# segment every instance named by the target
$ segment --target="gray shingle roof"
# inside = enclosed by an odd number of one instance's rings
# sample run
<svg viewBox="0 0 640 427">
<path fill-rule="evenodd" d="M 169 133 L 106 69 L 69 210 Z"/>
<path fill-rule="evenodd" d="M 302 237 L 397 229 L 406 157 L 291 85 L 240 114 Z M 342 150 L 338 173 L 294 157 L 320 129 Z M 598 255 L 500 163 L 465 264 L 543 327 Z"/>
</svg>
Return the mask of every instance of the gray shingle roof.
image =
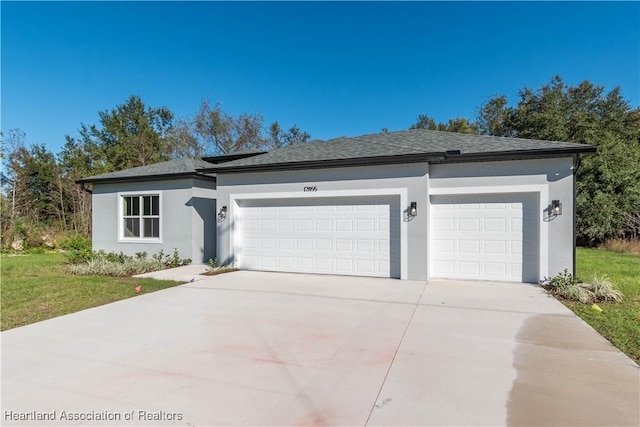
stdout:
<svg viewBox="0 0 640 427">
<path fill-rule="evenodd" d="M 215 165 L 205 161 L 191 158 L 181 158 L 154 164 L 127 169 L 83 178 L 77 181 L 79 183 L 86 183 L 104 181 L 125 181 L 153 177 L 191 175 L 196 175 L 196 169 L 209 168 Z"/>
<path fill-rule="evenodd" d="M 364 162 L 384 163 L 420 161 L 438 161 L 445 158 L 446 151 L 460 151 L 459 155 L 448 158 L 453 161 L 505 158 L 505 154 L 513 158 L 522 158 L 540 156 L 558 156 L 581 152 L 594 152 L 595 146 L 554 141 L 471 135 L 420 129 L 411 130 L 366 135 L 355 137 L 342 137 L 326 141 L 315 141 L 277 149 L 263 153 L 250 152 L 210 157 L 211 162 L 187 158 L 174 160 L 80 179 L 79 183 L 85 183 L 105 181 L 128 181 L 140 179 L 162 179 L 163 177 L 195 175 L 199 172 L 220 172 L 249 170 L 258 171 L 262 169 L 279 168 L 288 169 L 357 164 Z"/>
<path fill-rule="evenodd" d="M 374 134 L 355 137 L 343 137 L 325 141 L 317 141 L 273 150 L 265 154 L 218 164 L 217 170 L 251 168 L 280 164 L 291 164 L 305 162 L 338 161 L 352 159 L 433 154 L 440 155 L 451 150 L 459 150 L 461 155 L 474 155 L 521 152 L 525 155 L 534 155 L 538 152 L 549 152 L 594 151 L 593 147 L 586 145 L 552 141 L 486 136 L 470 135 L 420 129 Z"/>
</svg>

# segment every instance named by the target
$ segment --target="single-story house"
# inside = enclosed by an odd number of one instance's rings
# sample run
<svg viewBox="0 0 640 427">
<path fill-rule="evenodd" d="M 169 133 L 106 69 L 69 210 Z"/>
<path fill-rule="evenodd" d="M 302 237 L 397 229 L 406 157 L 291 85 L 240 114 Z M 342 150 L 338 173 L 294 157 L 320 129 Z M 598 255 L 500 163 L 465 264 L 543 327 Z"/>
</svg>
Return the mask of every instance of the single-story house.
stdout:
<svg viewBox="0 0 640 427">
<path fill-rule="evenodd" d="M 84 178 L 77 182 L 92 185 L 93 221 L 93 248 L 130 254 L 168 252 L 178 249 L 180 256 L 201 263 L 215 257 L 220 263 L 253 270 L 389 277 L 414 280 L 445 278 L 534 282 L 567 269 L 571 271 L 575 263 L 575 174 L 583 154 L 596 151 L 593 146 L 560 142 L 459 134 L 418 129 L 311 142 L 272 150 L 239 153 L 196 159 L 180 159 Z"/>
</svg>

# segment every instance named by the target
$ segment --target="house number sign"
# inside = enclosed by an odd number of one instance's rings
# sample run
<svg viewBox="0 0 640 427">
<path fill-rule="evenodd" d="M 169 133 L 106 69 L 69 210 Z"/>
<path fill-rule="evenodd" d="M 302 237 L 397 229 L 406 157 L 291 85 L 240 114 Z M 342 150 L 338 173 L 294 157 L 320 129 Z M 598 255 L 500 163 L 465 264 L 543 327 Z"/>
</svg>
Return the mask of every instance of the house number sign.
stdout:
<svg viewBox="0 0 640 427">
<path fill-rule="evenodd" d="M 304 186 L 304 192 L 316 192 L 317 190 L 317 186 Z"/>
</svg>

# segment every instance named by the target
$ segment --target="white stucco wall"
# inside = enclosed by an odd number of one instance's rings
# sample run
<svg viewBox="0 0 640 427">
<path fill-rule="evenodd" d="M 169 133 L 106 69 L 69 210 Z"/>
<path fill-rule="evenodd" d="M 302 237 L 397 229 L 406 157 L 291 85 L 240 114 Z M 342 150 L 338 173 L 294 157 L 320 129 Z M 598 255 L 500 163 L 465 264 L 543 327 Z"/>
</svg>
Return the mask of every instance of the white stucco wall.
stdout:
<svg viewBox="0 0 640 427">
<path fill-rule="evenodd" d="M 160 181 L 93 184 L 92 206 L 93 249 L 125 253 L 131 255 L 140 252 L 147 252 L 149 256 L 162 250 L 169 255 L 176 248 L 182 258 L 191 258 L 194 263 L 201 263 L 216 257 L 216 227 L 215 223 L 216 201 L 215 182 L 188 178 Z M 161 242 L 128 241 L 122 242 L 118 235 L 118 222 L 121 217 L 118 207 L 118 193 L 150 191 L 161 193 Z"/>
</svg>

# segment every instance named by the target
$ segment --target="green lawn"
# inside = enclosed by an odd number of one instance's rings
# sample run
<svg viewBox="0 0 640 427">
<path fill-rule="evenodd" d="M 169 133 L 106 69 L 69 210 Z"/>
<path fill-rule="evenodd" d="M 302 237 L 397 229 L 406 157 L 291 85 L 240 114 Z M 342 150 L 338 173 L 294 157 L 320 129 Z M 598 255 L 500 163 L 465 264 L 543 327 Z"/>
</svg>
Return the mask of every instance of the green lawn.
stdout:
<svg viewBox="0 0 640 427">
<path fill-rule="evenodd" d="M 599 249 L 592 249 L 578 248 L 577 259 L 577 277 L 586 282 L 590 282 L 594 274 L 600 276 L 605 275 L 625 294 L 625 300 L 621 303 L 598 303 L 603 310 L 602 314 L 594 311 L 587 305 L 565 301 L 565 304 L 623 352 L 640 364 L 640 257 L 634 255 L 617 253 Z"/>
<path fill-rule="evenodd" d="M 178 285 L 180 282 L 162 281 L 151 279 L 136 279 L 128 277 L 74 276 L 66 273 L 65 259 L 62 254 L 37 254 L 21 256 L 0 256 L 1 265 L 0 272 L 1 283 L 0 294 L 1 302 L 0 322 L 1 330 L 5 330 L 120 300 L 135 296 L 135 287 L 142 285 L 140 294 L 152 292 Z"/>
</svg>

